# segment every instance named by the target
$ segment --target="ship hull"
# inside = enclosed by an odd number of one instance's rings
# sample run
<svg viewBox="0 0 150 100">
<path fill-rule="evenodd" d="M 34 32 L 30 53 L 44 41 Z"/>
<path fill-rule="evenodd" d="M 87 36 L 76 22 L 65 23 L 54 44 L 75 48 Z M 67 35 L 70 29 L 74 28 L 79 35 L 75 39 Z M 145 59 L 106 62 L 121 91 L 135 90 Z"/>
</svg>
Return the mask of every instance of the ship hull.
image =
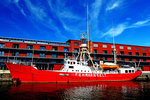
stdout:
<svg viewBox="0 0 150 100">
<path fill-rule="evenodd" d="M 19 80 L 17 81 L 24 82 L 90 82 L 107 81 L 128 81 L 133 80 L 139 76 L 141 75 L 141 71 L 136 71 L 136 73 L 132 73 L 114 74 L 100 74 L 90 73 L 86 73 L 64 72 L 56 71 L 42 70 L 38 70 L 32 67 L 33 66 L 28 66 L 16 64 L 8 63 L 5 62 L 5 63 L 9 70 L 13 80 L 14 81 Z"/>
</svg>

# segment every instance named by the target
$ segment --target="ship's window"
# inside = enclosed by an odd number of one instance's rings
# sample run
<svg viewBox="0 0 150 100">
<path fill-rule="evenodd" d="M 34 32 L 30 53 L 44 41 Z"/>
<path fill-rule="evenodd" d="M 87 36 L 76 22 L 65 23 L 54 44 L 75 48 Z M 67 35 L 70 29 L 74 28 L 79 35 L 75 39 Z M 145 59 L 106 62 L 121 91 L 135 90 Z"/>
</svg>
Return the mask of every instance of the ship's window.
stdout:
<svg viewBox="0 0 150 100">
<path fill-rule="evenodd" d="M 72 63 L 75 64 L 75 62 Z"/>
<path fill-rule="evenodd" d="M 131 70 L 129 70 L 129 73 L 131 73 Z"/>
<path fill-rule="evenodd" d="M 82 70 L 81 71 L 82 73 Z"/>
<path fill-rule="evenodd" d="M 134 73 L 134 70 L 132 70 L 132 73 Z"/>
<path fill-rule="evenodd" d="M 86 73 L 86 70 L 85 71 Z"/>
<path fill-rule="evenodd" d="M 125 70 L 125 73 L 128 73 L 128 70 Z"/>
<path fill-rule="evenodd" d="M 69 68 L 74 68 L 74 66 L 69 66 Z"/>
<path fill-rule="evenodd" d="M 70 64 L 69 60 L 68 63 L 69 64 Z"/>
<path fill-rule="evenodd" d="M 79 62 L 76 63 L 79 64 Z"/>
<path fill-rule="evenodd" d="M 72 72 L 74 71 L 73 69 Z"/>
</svg>

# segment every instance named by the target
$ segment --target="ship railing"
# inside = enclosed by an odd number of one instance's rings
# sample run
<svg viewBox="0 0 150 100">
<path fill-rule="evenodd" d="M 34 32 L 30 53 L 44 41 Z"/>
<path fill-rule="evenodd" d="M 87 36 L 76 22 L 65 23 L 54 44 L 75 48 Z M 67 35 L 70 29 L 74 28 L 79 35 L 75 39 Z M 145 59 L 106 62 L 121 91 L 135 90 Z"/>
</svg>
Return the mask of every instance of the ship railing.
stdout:
<svg viewBox="0 0 150 100">
<path fill-rule="evenodd" d="M 33 66 L 33 62 L 25 62 L 13 60 L 10 60 L 6 62 L 16 64 L 22 65 Z"/>
</svg>

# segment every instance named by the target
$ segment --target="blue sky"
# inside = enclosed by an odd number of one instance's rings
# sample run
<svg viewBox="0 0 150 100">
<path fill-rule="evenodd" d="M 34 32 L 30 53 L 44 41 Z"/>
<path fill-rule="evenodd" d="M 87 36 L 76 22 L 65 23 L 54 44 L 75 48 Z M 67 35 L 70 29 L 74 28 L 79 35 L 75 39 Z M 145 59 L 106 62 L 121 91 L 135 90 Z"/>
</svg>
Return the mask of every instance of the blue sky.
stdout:
<svg viewBox="0 0 150 100">
<path fill-rule="evenodd" d="M 80 40 L 80 33 L 84 33 L 86 30 L 86 7 L 88 3 L 89 9 L 89 26 L 90 40 L 97 42 L 104 42 L 113 43 L 113 32 L 115 36 L 115 41 L 116 43 L 133 45 L 150 46 L 150 0 L 1 0 L 0 5 L 0 37 L 9 37 L 18 38 L 31 39 L 40 40 L 53 41 L 64 42 L 69 39 Z"/>
</svg>

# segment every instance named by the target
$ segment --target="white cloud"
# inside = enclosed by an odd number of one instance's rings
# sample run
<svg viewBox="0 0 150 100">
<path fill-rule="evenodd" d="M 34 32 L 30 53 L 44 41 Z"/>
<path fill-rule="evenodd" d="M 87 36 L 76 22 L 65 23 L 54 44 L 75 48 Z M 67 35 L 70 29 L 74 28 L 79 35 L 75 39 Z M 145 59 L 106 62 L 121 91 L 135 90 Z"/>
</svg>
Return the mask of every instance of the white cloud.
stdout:
<svg viewBox="0 0 150 100">
<path fill-rule="evenodd" d="M 109 30 L 102 35 L 103 38 L 105 36 L 108 35 L 112 37 L 114 33 L 114 36 L 118 36 L 119 35 L 126 29 L 127 29 L 127 27 L 125 23 L 123 23 L 118 25 L 117 26 L 117 27 L 109 29 Z"/>
<path fill-rule="evenodd" d="M 143 25 L 149 22 L 150 20 L 148 18 L 147 20 L 141 21 L 136 22 L 134 25 L 138 26 L 139 25 Z"/>
<path fill-rule="evenodd" d="M 102 4 L 102 0 L 95 0 L 95 1 L 92 5 L 91 14 L 90 12 L 90 17 L 91 17 L 93 18 L 90 18 L 94 20 L 98 18 L 101 8 Z"/>
<path fill-rule="evenodd" d="M 137 28 L 150 25 L 150 20 L 148 19 L 142 21 L 138 21 L 130 25 L 129 26 L 127 22 L 119 24 L 115 27 L 114 28 L 110 28 L 107 32 L 103 33 L 102 37 L 107 36 L 111 36 L 112 38 L 114 33 L 114 36 L 117 36 L 123 33 L 125 30 L 133 28 Z"/>
<path fill-rule="evenodd" d="M 122 0 L 118 1 L 120 0 L 114 0 L 109 3 L 108 4 L 106 10 L 107 11 L 112 10 L 118 7 L 119 5 L 120 7 L 121 1 Z M 114 1 L 115 1 L 115 2 L 114 3 Z"/>
</svg>

